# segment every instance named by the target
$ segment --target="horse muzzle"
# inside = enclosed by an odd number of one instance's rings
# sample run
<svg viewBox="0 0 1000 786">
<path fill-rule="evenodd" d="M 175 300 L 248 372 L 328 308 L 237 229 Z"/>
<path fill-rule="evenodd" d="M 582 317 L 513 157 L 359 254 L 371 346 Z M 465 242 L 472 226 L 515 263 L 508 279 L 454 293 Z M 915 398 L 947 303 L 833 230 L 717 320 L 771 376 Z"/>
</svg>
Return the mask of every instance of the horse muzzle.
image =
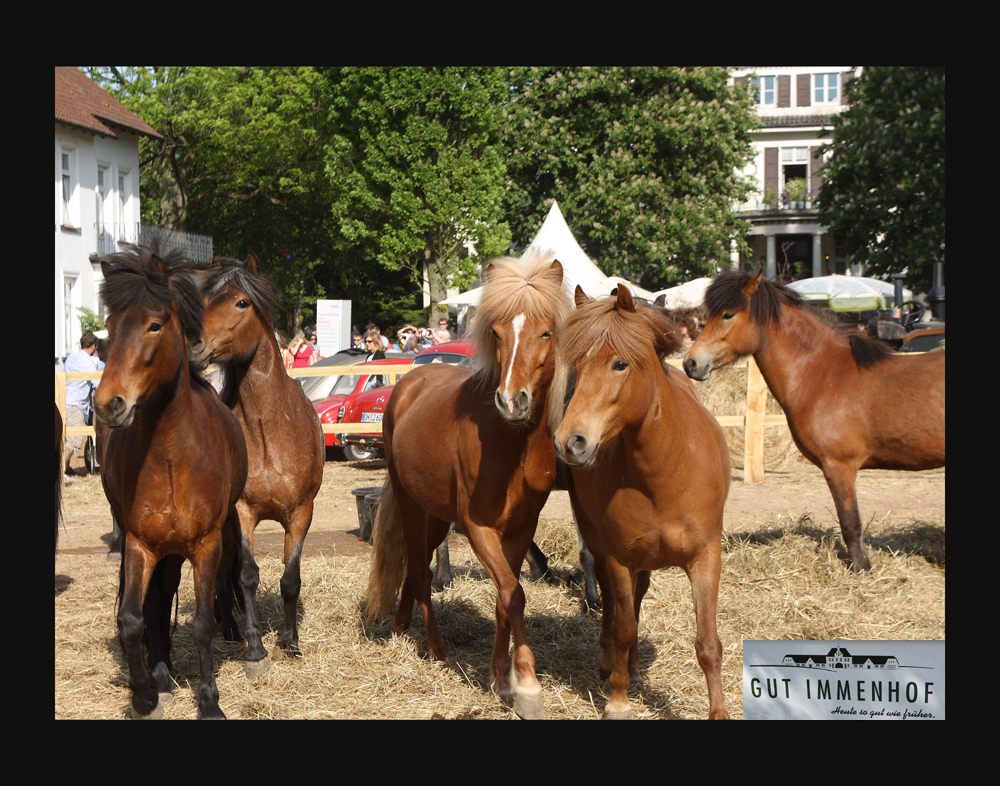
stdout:
<svg viewBox="0 0 1000 786">
<path fill-rule="evenodd" d="M 585 436 L 575 431 L 564 442 L 554 438 L 554 444 L 558 457 L 569 466 L 581 468 L 590 466 L 596 458 L 600 442 L 588 440 Z"/>
<path fill-rule="evenodd" d="M 531 417 L 531 396 L 527 391 L 523 390 L 514 397 L 510 397 L 498 390 L 495 396 L 495 403 L 498 410 L 504 420 L 511 424 L 516 425 L 525 424 Z"/>
<path fill-rule="evenodd" d="M 125 428 L 131 425 L 135 415 L 136 407 L 134 403 L 129 405 L 123 396 L 115 396 L 103 407 L 95 399 L 95 413 L 102 423 L 111 428 Z"/>
<path fill-rule="evenodd" d="M 689 378 L 699 381 L 703 381 L 708 379 L 712 371 L 712 367 L 710 362 L 706 360 L 700 360 L 689 356 L 683 362 L 683 367 L 685 372 Z"/>
</svg>

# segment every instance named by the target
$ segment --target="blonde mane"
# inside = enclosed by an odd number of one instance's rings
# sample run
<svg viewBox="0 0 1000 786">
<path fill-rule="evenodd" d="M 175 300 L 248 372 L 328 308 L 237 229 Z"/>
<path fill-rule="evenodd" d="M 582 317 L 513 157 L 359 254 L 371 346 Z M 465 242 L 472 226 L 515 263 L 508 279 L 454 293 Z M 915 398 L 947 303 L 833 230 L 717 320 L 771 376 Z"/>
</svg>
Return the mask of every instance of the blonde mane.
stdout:
<svg viewBox="0 0 1000 786">
<path fill-rule="evenodd" d="M 528 318 L 552 316 L 557 329 L 571 312 L 571 300 L 565 278 L 559 280 L 552 268 L 553 252 L 539 252 L 532 247 L 522 258 L 508 257 L 496 259 L 491 263 L 474 322 L 472 337 L 480 352 L 471 359 L 477 381 L 485 388 L 495 387 L 499 384 L 501 369 L 496 359 L 497 347 L 492 328 L 493 323 L 510 321 L 520 314 Z"/>
</svg>

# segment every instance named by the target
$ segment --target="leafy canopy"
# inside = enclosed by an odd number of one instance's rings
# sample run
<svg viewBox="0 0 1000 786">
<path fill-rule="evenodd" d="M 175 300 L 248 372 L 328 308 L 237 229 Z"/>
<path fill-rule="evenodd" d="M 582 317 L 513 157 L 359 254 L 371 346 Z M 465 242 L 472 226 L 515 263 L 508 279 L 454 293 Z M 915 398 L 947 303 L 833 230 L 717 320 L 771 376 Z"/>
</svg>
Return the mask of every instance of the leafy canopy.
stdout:
<svg viewBox="0 0 1000 786">
<path fill-rule="evenodd" d="M 824 168 L 825 179 L 820 192 L 820 221 L 831 226 L 841 249 L 868 267 L 869 274 L 881 275 L 908 270 L 907 285 L 926 292 L 931 286 L 933 262 L 945 260 L 945 67 L 866 67 L 859 77 L 848 82 L 844 91 L 850 107 L 834 118 L 833 142 L 822 148 L 834 154 Z"/>
</svg>

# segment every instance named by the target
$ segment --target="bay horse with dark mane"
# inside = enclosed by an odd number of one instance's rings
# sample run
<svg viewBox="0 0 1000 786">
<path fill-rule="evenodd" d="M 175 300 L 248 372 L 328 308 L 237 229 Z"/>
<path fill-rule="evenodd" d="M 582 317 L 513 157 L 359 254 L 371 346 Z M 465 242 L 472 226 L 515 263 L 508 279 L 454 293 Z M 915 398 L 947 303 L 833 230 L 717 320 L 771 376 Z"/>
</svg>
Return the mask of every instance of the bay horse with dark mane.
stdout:
<svg viewBox="0 0 1000 786">
<path fill-rule="evenodd" d="M 443 660 L 447 653 L 431 609 L 431 555 L 456 521 L 497 587 L 497 630 L 491 664 L 492 686 L 522 718 L 540 718 L 545 710 L 524 623 L 525 595 L 517 577 L 556 475 L 556 458 L 547 421 L 548 396 L 555 365 L 555 329 L 571 308 L 562 284 L 563 266 L 532 250 L 522 259 L 502 258 L 489 265 L 473 333 L 480 352 L 473 359 L 476 369 L 427 364 L 406 374 L 390 398 L 383 425 L 388 473 L 373 531 L 374 552 L 367 593 L 369 619 L 389 612 L 402 582 L 401 600 L 392 622 L 392 632 L 401 633 L 410 625 L 415 600 L 424 618 L 431 658 Z M 433 461 L 427 461 L 427 445 L 448 445 Z M 513 635 L 513 662 L 508 652 Z"/>
<path fill-rule="evenodd" d="M 730 484 L 729 452 L 721 427 L 700 402 L 692 384 L 678 371 L 661 362 L 681 347 L 680 332 L 662 309 L 634 301 L 625 286 L 611 299 L 591 300 L 577 287 L 575 312 L 567 319 L 559 335 L 558 364 L 552 395 L 553 407 L 562 418 L 553 436 L 558 456 L 570 467 L 570 498 L 581 535 L 592 553 L 603 600 L 601 673 L 610 676 L 611 694 L 603 717 L 611 719 L 630 719 L 629 684 L 641 681 L 638 662 L 638 617 L 652 570 L 672 566 L 682 567 L 691 581 L 697 629 L 696 654 L 707 681 L 710 719 L 728 719 L 721 682 L 722 648 L 716 625 L 724 505 Z M 563 415 L 561 394 L 575 377 L 575 388 Z"/>
<path fill-rule="evenodd" d="M 771 392 L 784 411 L 795 444 L 804 456 L 821 468 L 832 494 L 852 570 L 859 572 L 872 567 L 864 548 L 856 491 L 856 473 L 860 469 L 926 470 L 945 465 L 945 351 L 905 356 L 860 334 L 845 335 L 821 320 L 797 293 L 762 276 L 734 270 L 719 275 L 705 292 L 709 319 L 684 360 L 684 369 L 692 379 L 706 380 L 713 370 L 747 354 L 753 356 Z"/>
<path fill-rule="evenodd" d="M 170 652 L 170 606 L 180 581 L 184 558 L 193 565 L 196 605 L 193 629 L 199 655 L 198 713 L 200 718 L 223 718 L 213 667 L 216 580 L 225 548 L 237 549 L 239 526 L 236 504 L 247 478 L 247 451 L 240 424 L 188 361 L 188 342 L 200 340 L 203 302 L 190 276 L 191 269 L 176 251 L 162 256 L 155 245 L 100 258 L 104 279 L 100 294 L 111 315 L 107 319 L 111 348 L 95 400 L 95 414 L 109 428 L 103 453 L 101 477 L 107 498 L 125 536 L 120 570 L 118 628 L 128 666 L 133 710 L 137 717 L 163 717 L 163 705 L 172 692 Z M 143 656 L 144 638 L 149 647 L 149 664 Z"/>
<path fill-rule="evenodd" d="M 261 272 L 257 256 L 251 250 L 245 263 L 226 264 L 217 256 L 200 284 L 205 301 L 203 343 L 193 349 L 198 361 L 220 363 L 225 376 L 221 399 L 233 411 L 245 434 L 249 460 L 249 476 L 237 506 L 242 530 L 242 555 L 244 567 L 240 582 L 245 615 L 245 632 L 248 643 L 246 669 L 248 676 L 261 674 L 270 666 L 261 639 L 262 631 L 255 600 L 260 577 L 253 554 L 255 528 L 261 519 L 277 520 L 285 530 L 284 572 L 279 585 L 284 605 L 284 621 L 280 637 L 281 648 L 298 655 L 297 605 L 301 584 L 300 571 L 303 543 L 312 521 L 314 501 L 322 483 L 325 456 L 322 431 L 314 409 L 297 381 L 287 375 L 273 329 L 272 316 L 277 299 L 273 281 Z M 238 630 L 223 631 L 230 640 L 239 640 Z"/>
</svg>

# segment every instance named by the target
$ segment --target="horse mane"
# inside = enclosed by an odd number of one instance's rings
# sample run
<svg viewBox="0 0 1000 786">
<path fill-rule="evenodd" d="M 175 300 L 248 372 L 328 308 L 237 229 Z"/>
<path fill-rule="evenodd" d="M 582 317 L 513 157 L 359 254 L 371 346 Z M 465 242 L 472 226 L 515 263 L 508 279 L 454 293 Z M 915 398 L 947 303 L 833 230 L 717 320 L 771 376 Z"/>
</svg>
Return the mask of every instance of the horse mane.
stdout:
<svg viewBox="0 0 1000 786">
<path fill-rule="evenodd" d="M 859 333 L 850 326 L 840 321 L 834 312 L 812 307 L 795 291 L 782 284 L 762 278 L 750 301 L 748 312 L 751 322 L 763 328 L 771 324 L 779 325 L 782 307 L 786 306 L 803 311 L 848 340 L 855 362 L 860 369 L 867 368 L 894 354 L 894 350 L 882 342 Z M 723 272 L 710 284 L 705 293 L 705 302 L 709 320 L 723 312 L 743 310 L 747 309 L 747 298 L 742 289 L 754 276 L 749 272 L 735 269 Z"/>
<path fill-rule="evenodd" d="M 501 370 L 496 358 L 497 343 L 491 327 L 496 321 L 509 321 L 522 313 L 527 318 L 553 316 L 557 329 L 571 311 L 571 300 L 564 280 L 558 283 L 550 273 L 554 253 L 530 248 L 522 258 L 506 257 L 493 260 L 476 314 L 471 337 L 480 351 L 471 360 L 475 380 L 485 388 L 495 387 L 499 382 Z"/>
<path fill-rule="evenodd" d="M 127 245 L 125 251 L 100 257 L 93 260 L 101 263 L 104 276 L 99 295 L 111 314 L 126 310 L 137 304 L 147 308 L 171 308 L 177 313 L 187 342 L 201 339 L 204 308 L 203 299 L 192 277 L 196 267 L 185 258 L 182 251 L 174 249 L 162 254 L 158 238 L 154 238 L 149 246 Z M 196 364 L 189 362 L 192 380 L 199 385 L 211 387 L 202 377 Z"/>
<path fill-rule="evenodd" d="M 553 433 L 564 416 L 568 395 L 574 383 L 572 371 L 577 361 L 585 355 L 609 347 L 624 361 L 644 374 L 652 370 L 648 350 L 651 345 L 659 361 L 679 351 L 683 344 L 680 330 L 663 308 L 635 299 L 635 312 L 618 309 L 616 297 L 588 301 L 578 306 L 563 324 L 558 336 L 557 366 L 549 403 L 549 426 Z M 661 363 L 657 362 L 658 373 L 667 372 Z"/>
<path fill-rule="evenodd" d="M 158 240 L 154 239 L 150 246 L 128 246 L 126 251 L 97 258 L 104 271 L 104 279 L 100 290 L 101 298 L 111 314 L 125 310 L 137 304 L 147 308 L 171 308 L 178 313 L 187 340 L 201 338 L 204 305 L 198 289 L 190 276 L 195 267 L 183 257 L 181 250 L 174 249 L 164 254 L 160 252 Z"/>
<path fill-rule="evenodd" d="M 273 328 L 273 316 L 278 300 L 276 285 L 271 277 L 262 273 L 253 273 L 247 270 L 244 262 L 234 259 L 218 257 L 226 264 L 218 267 L 211 267 L 204 270 L 201 288 L 203 295 L 212 303 L 222 296 L 223 290 L 229 285 L 247 294 L 254 307 L 267 327 Z"/>
</svg>

